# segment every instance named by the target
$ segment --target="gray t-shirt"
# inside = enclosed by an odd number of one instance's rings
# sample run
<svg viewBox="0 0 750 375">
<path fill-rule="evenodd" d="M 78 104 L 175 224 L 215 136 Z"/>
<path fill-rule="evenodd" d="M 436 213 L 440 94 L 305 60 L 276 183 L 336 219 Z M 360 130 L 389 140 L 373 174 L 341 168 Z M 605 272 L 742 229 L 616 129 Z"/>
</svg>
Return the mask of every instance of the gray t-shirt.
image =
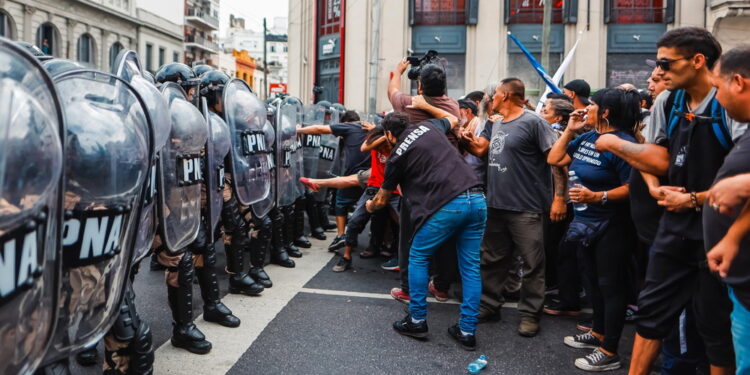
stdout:
<svg viewBox="0 0 750 375">
<path fill-rule="evenodd" d="M 651 143 L 664 145 L 666 141 L 666 133 L 668 117 L 665 112 L 666 103 L 670 95 L 671 91 L 665 90 L 657 96 L 652 107 L 651 115 L 647 124 L 642 131 L 642 135 L 644 136 L 646 143 Z M 728 129 L 731 135 L 733 140 L 737 140 L 746 131 L 748 124 L 736 121 L 727 115 L 726 117 Z M 714 86 L 696 109 L 691 111 L 695 113 L 703 113 L 707 108 L 716 92 L 716 88 Z"/>
<path fill-rule="evenodd" d="M 487 180 L 487 207 L 520 212 L 543 213 L 549 210 L 553 194 L 551 169 L 547 162 L 546 154 L 556 141 L 557 136 L 546 121 L 531 111 L 525 111 L 520 117 L 508 122 L 487 123 L 481 136 L 489 141 Z"/>
</svg>

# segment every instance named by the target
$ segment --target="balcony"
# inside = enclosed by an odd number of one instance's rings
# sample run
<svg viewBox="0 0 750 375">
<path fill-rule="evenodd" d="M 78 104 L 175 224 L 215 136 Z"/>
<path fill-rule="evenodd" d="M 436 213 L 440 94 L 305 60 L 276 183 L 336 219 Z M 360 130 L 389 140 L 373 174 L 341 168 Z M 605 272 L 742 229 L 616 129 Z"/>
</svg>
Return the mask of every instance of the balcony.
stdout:
<svg viewBox="0 0 750 375">
<path fill-rule="evenodd" d="M 185 48 L 194 48 L 201 49 L 210 53 L 217 53 L 219 47 L 217 43 L 213 41 L 205 39 L 205 38 L 198 35 L 185 35 Z"/>
<path fill-rule="evenodd" d="M 190 22 L 199 26 L 205 29 L 206 28 L 213 30 L 218 30 L 219 26 L 219 19 L 209 14 L 210 13 L 198 8 L 189 8 L 185 17 L 186 22 Z"/>
</svg>

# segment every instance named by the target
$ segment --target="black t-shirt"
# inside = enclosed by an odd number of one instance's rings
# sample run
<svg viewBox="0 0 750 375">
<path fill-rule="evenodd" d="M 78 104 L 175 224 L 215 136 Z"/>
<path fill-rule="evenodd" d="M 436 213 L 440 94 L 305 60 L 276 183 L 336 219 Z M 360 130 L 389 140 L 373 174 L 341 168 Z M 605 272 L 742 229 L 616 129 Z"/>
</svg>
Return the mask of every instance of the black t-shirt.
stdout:
<svg viewBox="0 0 750 375">
<path fill-rule="evenodd" d="M 370 152 L 361 152 L 360 148 L 366 139 L 367 133 L 358 123 L 343 123 L 339 124 L 334 124 L 330 125 L 333 136 L 342 137 L 342 141 L 340 145 L 344 147 L 343 154 L 345 166 L 344 175 L 353 175 L 360 171 L 366 170 L 370 168 Z"/>
<path fill-rule="evenodd" d="M 470 188 L 481 185 L 480 181 L 472 169 L 445 136 L 450 129 L 450 123 L 445 119 L 432 119 L 408 126 L 401 135 L 386 163 L 385 180 L 381 188 L 393 191 L 399 185 L 403 197 L 408 199 L 411 212 L 411 219 L 416 233 L 431 215 L 458 195 Z"/>
<path fill-rule="evenodd" d="M 750 237 L 746 237 L 741 241 L 739 253 L 733 261 L 725 281 L 728 285 L 732 286 L 738 299 L 746 308 L 750 309 Z M 703 215 L 703 225 L 706 250 L 708 251 L 722 239 L 743 208 L 742 204 L 734 208 L 734 215 L 730 217 L 723 215 L 716 211 L 706 202 Z M 732 150 L 726 157 L 723 165 L 717 174 L 715 181 L 741 174 L 750 173 L 750 132 L 746 132 L 735 144 Z"/>
<path fill-rule="evenodd" d="M 629 186 L 630 208 L 632 220 L 637 232 L 639 239 L 643 242 L 650 245 L 654 242 L 659 224 L 659 222 L 664 210 L 650 194 L 647 185 L 640 172 L 636 169 L 632 167 L 629 179 Z M 660 179 L 660 184 L 665 183 L 664 179 Z"/>
</svg>

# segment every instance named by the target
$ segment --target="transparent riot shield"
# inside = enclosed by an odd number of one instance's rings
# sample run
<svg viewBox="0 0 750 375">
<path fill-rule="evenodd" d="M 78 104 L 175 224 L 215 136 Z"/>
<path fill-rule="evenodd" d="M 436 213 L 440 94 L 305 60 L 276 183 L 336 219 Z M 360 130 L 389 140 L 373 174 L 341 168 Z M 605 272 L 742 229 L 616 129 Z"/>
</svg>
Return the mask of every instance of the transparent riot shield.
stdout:
<svg viewBox="0 0 750 375">
<path fill-rule="evenodd" d="M 0 308 L 0 336 L 2 343 L 0 354 L 0 374 L 21 374 L 32 373 L 40 363 L 52 336 L 57 316 L 56 306 L 59 288 L 58 281 L 61 260 L 59 243 L 61 226 L 63 155 L 62 137 L 64 120 L 60 102 L 52 82 L 42 67 L 32 56 L 9 40 L 0 37 L 0 110 L 0 213 Z"/>
<path fill-rule="evenodd" d="M 317 178 L 324 179 L 339 176 L 341 167 L 336 164 L 336 161 L 342 159 L 339 155 L 339 147 L 340 139 L 332 134 L 325 134 L 321 136 L 321 145 L 319 155 L 318 169 Z M 339 123 L 340 113 L 334 109 L 328 109 L 318 105 L 318 117 L 323 117 L 325 125 L 330 125 Z M 325 201 L 328 192 L 328 188 L 320 188 L 318 192 L 313 193 L 314 199 L 319 202 Z"/>
<path fill-rule="evenodd" d="M 64 224 L 62 231 L 62 259 L 61 292 L 58 302 L 58 321 L 52 343 L 42 363 L 48 364 L 65 358 L 100 339 L 106 334 L 119 312 L 120 302 L 129 274 L 140 209 L 151 158 L 150 130 L 145 109 L 132 87 L 113 75 L 91 71 L 72 71 L 54 78 L 64 108 L 66 125 L 64 156 L 65 163 Z"/>
<path fill-rule="evenodd" d="M 263 129 L 264 135 L 269 152 L 265 154 L 268 160 L 270 171 L 270 177 L 272 182 L 270 186 L 269 195 L 264 199 L 252 205 L 251 208 L 254 216 L 261 218 L 266 216 L 274 206 L 276 202 L 276 177 L 277 177 L 273 151 L 275 147 L 276 136 L 272 125 L 270 121 L 266 120 Z"/>
<path fill-rule="evenodd" d="M 277 206 L 282 207 L 287 206 L 293 203 L 299 195 L 297 176 L 298 163 L 296 125 L 298 124 L 301 111 L 301 104 L 298 99 L 292 97 L 288 97 L 278 103 L 276 114 L 276 161 L 277 183 Z"/>
<path fill-rule="evenodd" d="M 172 124 L 169 139 L 161 152 L 158 171 L 158 211 L 161 239 L 169 252 L 178 252 L 197 238 L 201 215 L 201 184 L 204 180 L 201 165 L 201 152 L 208 138 L 208 132 L 205 120 L 200 111 L 188 101 L 182 88 L 176 83 L 168 82 L 162 86 L 161 91 L 167 101 Z"/>
<path fill-rule="evenodd" d="M 299 134 L 302 146 L 303 166 L 302 173 L 304 177 L 318 178 L 318 163 L 320 151 L 321 139 L 321 135 L 315 134 Z M 323 108 L 317 105 L 307 105 L 303 107 L 303 113 L 302 126 L 305 127 L 313 125 L 321 125 L 325 124 L 325 112 Z"/>
<path fill-rule="evenodd" d="M 142 206 L 134 252 L 134 262 L 137 262 L 149 254 L 157 230 L 157 216 L 156 211 L 157 195 L 157 165 L 160 153 L 167 141 L 171 128 L 171 120 L 168 105 L 164 97 L 155 86 L 142 75 L 141 65 L 138 55 L 133 51 L 124 50 L 119 53 L 113 65 L 113 74 L 128 82 L 142 98 L 152 130 L 153 148 L 152 152 L 153 156 L 147 178 L 147 189 L 142 201 Z"/>
<path fill-rule="evenodd" d="M 206 197 L 207 204 L 206 209 L 207 228 L 210 241 L 216 239 L 217 226 L 220 218 L 223 205 L 223 193 L 225 181 L 225 168 L 224 161 L 231 148 L 231 142 L 227 125 L 221 117 L 208 109 L 206 98 L 201 98 L 202 106 L 202 111 L 208 126 L 208 141 L 205 148 L 205 167 L 204 171 L 205 175 Z"/>
</svg>

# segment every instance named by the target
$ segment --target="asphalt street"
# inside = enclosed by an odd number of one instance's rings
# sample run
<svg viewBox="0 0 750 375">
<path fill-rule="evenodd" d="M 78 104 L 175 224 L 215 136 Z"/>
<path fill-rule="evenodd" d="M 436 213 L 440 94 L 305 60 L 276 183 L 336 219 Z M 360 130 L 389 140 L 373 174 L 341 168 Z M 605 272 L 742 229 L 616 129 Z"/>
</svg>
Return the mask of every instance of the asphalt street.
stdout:
<svg viewBox="0 0 750 375">
<path fill-rule="evenodd" d="M 135 283 L 139 315 L 151 326 L 156 350 L 155 374 L 465 374 L 467 365 L 481 354 L 486 354 L 490 361 L 483 374 L 584 374 L 573 366 L 574 360 L 588 352 L 567 347 L 562 342 L 564 336 L 578 333 L 573 318 L 543 317 L 540 334 L 533 338 L 523 338 L 516 333 L 518 318 L 514 305 L 503 308 L 501 321 L 480 325 L 477 332 L 478 348 L 476 352 L 467 352 L 456 345 L 446 331 L 458 318 L 458 301 L 452 300 L 442 304 L 430 299 L 428 321 L 431 336 L 425 342 L 397 335 L 390 326 L 405 315 L 407 305 L 394 300 L 388 295 L 390 288 L 398 286 L 398 273 L 380 270 L 381 258 L 364 260 L 355 255 L 353 269 L 343 273 L 333 273 L 330 269 L 336 260 L 326 248 L 334 234 L 329 232 L 327 241 L 313 241 L 312 249 L 303 249 L 304 257 L 297 260 L 297 268 L 287 269 L 271 265 L 267 269 L 275 285 L 258 297 L 227 295 L 222 299 L 243 322 L 239 328 L 226 328 L 201 320 L 202 306 L 198 285 L 194 285 L 194 305 L 197 324 L 214 346 L 211 353 L 202 357 L 173 347 L 169 341 L 171 334 L 171 314 L 167 306 L 163 271 L 150 271 L 146 259 Z M 633 326 L 628 324 L 623 334 L 621 354 L 624 364 L 628 364 L 633 332 Z M 225 265 L 223 250 L 219 246 L 219 270 Z M 220 271 L 220 282 L 226 294 L 226 275 Z M 97 373 L 96 368 L 79 369 L 80 373 Z M 626 374 L 624 368 L 610 374 Z M 362 237 L 359 242 L 365 245 L 367 238 Z"/>
</svg>

